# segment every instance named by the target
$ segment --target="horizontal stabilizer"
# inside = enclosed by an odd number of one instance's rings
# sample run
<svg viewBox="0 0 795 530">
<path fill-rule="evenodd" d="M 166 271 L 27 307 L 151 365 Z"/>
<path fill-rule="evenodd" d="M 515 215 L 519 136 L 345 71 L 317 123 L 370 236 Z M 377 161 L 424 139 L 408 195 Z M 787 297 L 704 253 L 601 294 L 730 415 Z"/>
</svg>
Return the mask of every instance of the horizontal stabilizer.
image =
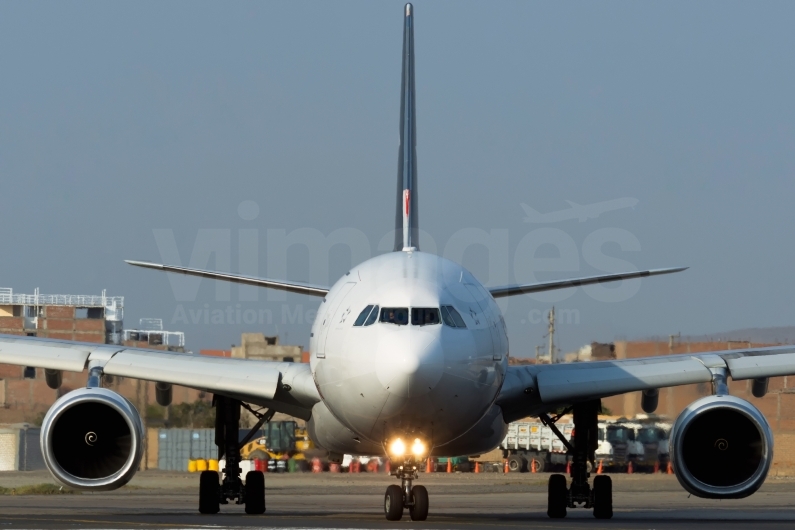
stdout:
<svg viewBox="0 0 795 530">
<path fill-rule="evenodd" d="M 641 278 L 658 275 L 674 273 L 686 270 L 689 267 L 680 267 L 676 268 L 668 268 L 610 274 L 580 278 L 533 283 L 534 284 L 522 284 L 512 285 L 490 288 L 489 291 L 494 298 L 533 293 L 609 282 Z"/>
<path fill-rule="evenodd" d="M 126 263 L 136 266 L 200 277 L 268 288 L 302 294 L 323 297 L 328 293 L 329 288 L 320 286 L 296 282 L 290 282 L 253 277 L 221 272 L 210 271 L 198 269 L 194 269 L 178 266 L 166 265 L 147 262 L 129 260 L 125 260 Z"/>
</svg>

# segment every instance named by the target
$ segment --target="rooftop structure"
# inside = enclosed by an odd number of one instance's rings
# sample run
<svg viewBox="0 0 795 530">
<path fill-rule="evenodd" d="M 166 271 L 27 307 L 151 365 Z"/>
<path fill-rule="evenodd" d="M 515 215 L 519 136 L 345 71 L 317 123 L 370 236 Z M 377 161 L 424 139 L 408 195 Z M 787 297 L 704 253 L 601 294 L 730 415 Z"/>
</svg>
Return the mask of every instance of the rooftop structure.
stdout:
<svg viewBox="0 0 795 530">
<path fill-rule="evenodd" d="M 120 344 L 123 319 L 124 298 L 116 296 L 109 297 L 104 290 L 99 295 L 43 294 L 36 288 L 33 294 L 14 293 L 11 288 L 0 288 L 0 333 L 34 336 L 48 338 L 114 344 Z"/>
<path fill-rule="evenodd" d="M 104 289 L 101 295 L 81 295 L 59 294 L 40 294 L 38 288 L 34 289 L 34 294 L 25 294 L 13 293 L 13 288 L 0 288 L 0 305 L 45 306 L 68 306 L 83 307 L 87 308 L 92 307 L 101 307 L 105 308 L 110 307 L 121 309 L 123 308 L 124 298 L 120 296 L 110 297 L 106 295 L 106 291 Z"/>
<path fill-rule="evenodd" d="M 122 332 L 122 340 L 125 345 L 132 345 L 141 347 L 154 346 L 165 346 L 170 349 L 175 348 L 183 349 L 185 344 L 184 332 L 170 331 L 163 330 L 163 326 L 162 319 L 144 318 L 139 320 L 138 329 L 124 329 Z"/>
</svg>

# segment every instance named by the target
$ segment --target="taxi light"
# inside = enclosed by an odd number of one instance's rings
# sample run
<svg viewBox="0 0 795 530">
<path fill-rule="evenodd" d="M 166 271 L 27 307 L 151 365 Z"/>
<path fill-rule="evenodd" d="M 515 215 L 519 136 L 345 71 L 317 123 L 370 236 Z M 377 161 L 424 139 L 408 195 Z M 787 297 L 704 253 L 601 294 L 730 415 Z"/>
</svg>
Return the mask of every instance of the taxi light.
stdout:
<svg viewBox="0 0 795 530">
<path fill-rule="evenodd" d="M 426 450 L 425 443 L 424 445 L 418 437 L 414 442 L 412 446 L 412 453 L 416 456 L 420 456 L 424 454 L 425 454 Z"/>
<path fill-rule="evenodd" d="M 394 456 L 399 457 L 405 455 L 406 448 L 404 442 L 399 438 L 395 439 L 390 446 L 389 451 L 393 457 Z"/>
</svg>

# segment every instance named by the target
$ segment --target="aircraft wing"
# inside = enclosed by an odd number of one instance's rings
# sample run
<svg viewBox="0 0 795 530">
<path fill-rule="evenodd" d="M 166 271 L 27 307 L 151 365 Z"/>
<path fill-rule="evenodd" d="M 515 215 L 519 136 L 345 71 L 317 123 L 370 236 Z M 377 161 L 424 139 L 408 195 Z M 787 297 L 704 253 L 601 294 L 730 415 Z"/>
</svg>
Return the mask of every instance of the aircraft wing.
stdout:
<svg viewBox="0 0 795 530">
<path fill-rule="evenodd" d="M 188 268 L 179 266 L 158 264 L 148 262 L 129 260 L 124 261 L 130 265 L 158 270 L 231 282 L 286 291 L 301 294 L 323 297 L 328 293 L 330 288 L 316 285 L 297 282 L 292 282 L 247 276 L 240 275 L 236 274 Z"/>
<path fill-rule="evenodd" d="M 553 290 L 623 280 L 642 278 L 651 276 L 674 273 L 686 270 L 689 267 L 679 267 L 677 268 L 667 268 L 609 274 L 579 278 L 532 283 L 533 284 L 518 284 L 489 288 L 489 292 L 495 298 Z"/>
<path fill-rule="evenodd" d="M 214 357 L 102 344 L 85 343 L 9 335 L 0 335 L 0 363 L 78 372 L 95 365 L 102 366 L 104 374 L 174 384 L 223 395 L 270 408 L 304 419 L 309 419 L 311 409 L 320 399 L 308 364 Z"/>
<path fill-rule="evenodd" d="M 777 347 L 745 349 L 604 361 L 535 365 L 509 366 L 497 403 L 502 407 L 504 417 L 507 422 L 548 411 L 561 405 L 636 391 L 648 390 L 695 383 L 713 382 L 713 370 L 724 369 L 733 380 L 755 379 L 795 374 L 795 345 Z"/>
</svg>

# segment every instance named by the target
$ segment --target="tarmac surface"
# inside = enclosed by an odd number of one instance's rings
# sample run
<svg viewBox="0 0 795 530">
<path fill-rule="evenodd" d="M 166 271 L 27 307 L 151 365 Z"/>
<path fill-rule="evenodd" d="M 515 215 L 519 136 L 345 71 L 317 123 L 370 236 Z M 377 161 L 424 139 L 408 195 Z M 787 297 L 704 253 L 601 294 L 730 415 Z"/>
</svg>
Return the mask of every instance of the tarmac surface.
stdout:
<svg viewBox="0 0 795 530">
<path fill-rule="evenodd" d="M 411 522 L 407 512 L 401 522 L 389 522 L 384 519 L 382 503 L 385 489 L 396 480 L 384 474 L 267 474 L 266 479 L 267 513 L 261 516 L 246 515 L 242 506 L 224 505 L 219 515 L 199 515 L 198 510 L 198 475 L 155 471 L 140 472 L 127 487 L 111 492 L 70 495 L 0 495 L 0 528 L 128 528 L 151 527 L 174 528 L 426 528 L 663 529 L 673 528 L 730 529 L 738 528 L 771 529 L 795 528 L 795 479 L 769 479 L 759 492 L 745 499 L 720 501 L 689 497 L 672 475 L 614 475 L 614 519 L 607 521 L 594 519 L 591 511 L 570 508 L 567 519 L 551 521 L 546 514 L 546 483 L 549 474 L 423 474 L 417 483 L 427 486 L 430 496 L 430 515 L 426 522 Z M 47 472 L 0 472 L 0 486 L 14 488 L 30 484 L 53 483 Z"/>
</svg>

